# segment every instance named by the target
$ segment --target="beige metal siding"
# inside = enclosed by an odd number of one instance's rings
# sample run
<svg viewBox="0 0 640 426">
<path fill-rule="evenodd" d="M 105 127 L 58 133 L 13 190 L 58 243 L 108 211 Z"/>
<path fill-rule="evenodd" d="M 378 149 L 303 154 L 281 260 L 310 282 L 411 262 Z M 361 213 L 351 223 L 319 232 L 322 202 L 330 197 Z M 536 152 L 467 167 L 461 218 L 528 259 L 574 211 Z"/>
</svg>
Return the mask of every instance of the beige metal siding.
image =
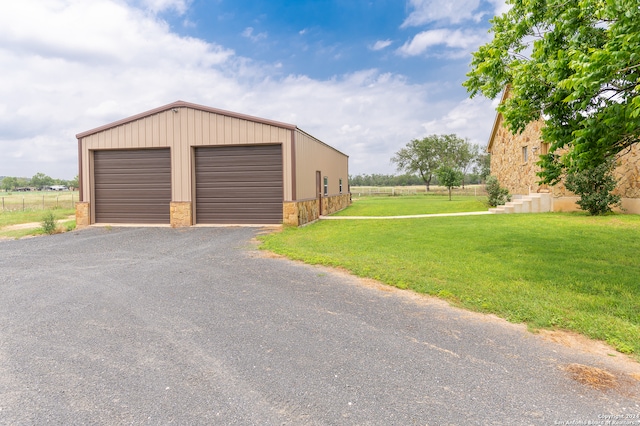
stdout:
<svg viewBox="0 0 640 426">
<path fill-rule="evenodd" d="M 172 201 L 192 201 L 192 166 L 191 149 L 196 146 L 229 145 L 282 144 L 284 182 L 284 197 L 288 200 L 292 199 L 291 143 L 292 129 L 226 115 L 182 106 L 177 108 L 158 112 L 139 119 L 99 131 L 82 137 L 82 160 L 83 200 L 91 202 L 92 172 L 90 166 L 90 152 L 94 150 L 171 147 L 171 165 L 173 172 L 171 178 Z"/>
<path fill-rule="evenodd" d="M 295 150 L 296 160 L 296 186 L 297 200 L 303 200 L 316 198 L 316 171 L 320 171 L 322 177 L 327 176 L 329 185 L 328 192 L 328 196 L 339 195 L 339 179 L 342 179 L 343 187 L 343 194 L 348 193 L 348 156 L 332 148 L 300 130 L 296 130 L 296 146 Z"/>
</svg>

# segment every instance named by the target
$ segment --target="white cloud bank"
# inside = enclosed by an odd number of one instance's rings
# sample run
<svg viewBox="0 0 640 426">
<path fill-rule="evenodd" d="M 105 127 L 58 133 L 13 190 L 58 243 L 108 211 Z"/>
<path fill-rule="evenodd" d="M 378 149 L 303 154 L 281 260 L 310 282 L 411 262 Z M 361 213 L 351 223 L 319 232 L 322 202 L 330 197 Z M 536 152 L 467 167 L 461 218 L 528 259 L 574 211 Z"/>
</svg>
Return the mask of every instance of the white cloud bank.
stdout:
<svg viewBox="0 0 640 426">
<path fill-rule="evenodd" d="M 461 55 L 467 55 L 478 46 L 484 42 L 489 41 L 488 36 L 484 33 L 476 31 L 468 30 L 435 29 L 421 32 L 415 36 L 396 51 L 403 57 L 413 56 L 417 56 L 425 54 L 433 47 L 438 46 L 443 46 L 447 48 L 447 57 L 457 57 Z"/>
<path fill-rule="evenodd" d="M 410 140 L 443 130 L 486 144 L 494 112 L 487 100 L 459 101 L 451 100 L 442 84 L 410 84 L 402 76 L 382 73 L 377 70 L 363 70 L 325 80 L 316 80 L 303 75 L 271 77 L 278 64 L 261 65 L 239 56 L 232 50 L 210 42 L 177 35 L 151 12 L 173 8 L 179 12 L 189 2 L 174 0 L 145 0 L 146 9 L 133 7 L 118 0 L 22 0 L 8 4 L 0 15 L 0 67 L 3 71 L 0 81 L 0 175 L 29 177 L 40 171 L 56 178 L 71 178 L 77 174 L 77 133 L 178 100 L 182 100 L 294 124 L 349 155 L 351 173 L 394 173 L 389 157 Z M 471 114 L 466 120 L 455 118 Z"/>
<path fill-rule="evenodd" d="M 413 10 L 402 24 L 403 28 L 423 25 L 430 22 L 441 21 L 446 21 L 455 24 L 474 18 L 474 11 L 480 6 L 480 0 L 459 0 L 453 1 L 431 0 L 409 0 L 408 3 Z"/>
</svg>

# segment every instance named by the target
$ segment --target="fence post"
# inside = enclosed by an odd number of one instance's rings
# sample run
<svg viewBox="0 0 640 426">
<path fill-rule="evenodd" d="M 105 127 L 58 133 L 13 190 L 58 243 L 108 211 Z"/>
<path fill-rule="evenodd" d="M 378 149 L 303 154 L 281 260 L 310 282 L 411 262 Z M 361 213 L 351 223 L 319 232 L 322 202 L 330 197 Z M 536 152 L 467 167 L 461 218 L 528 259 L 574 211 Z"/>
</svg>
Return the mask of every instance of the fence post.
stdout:
<svg viewBox="0 0 640 426">
<path fill-rule="evenodd" d="M 56 208 L 58 208 L 59 200 L 59 195 L 57 195 L 56 198 Z"/>
</svg>

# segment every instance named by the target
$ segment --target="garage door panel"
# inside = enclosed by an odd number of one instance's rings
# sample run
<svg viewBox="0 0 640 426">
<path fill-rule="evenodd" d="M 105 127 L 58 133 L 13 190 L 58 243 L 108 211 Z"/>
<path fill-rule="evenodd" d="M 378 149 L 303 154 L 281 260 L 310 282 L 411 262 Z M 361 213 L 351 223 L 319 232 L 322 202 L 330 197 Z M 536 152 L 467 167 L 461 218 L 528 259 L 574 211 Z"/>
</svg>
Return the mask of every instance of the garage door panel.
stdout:
<svg viewBox="0 0 640 426">
<path fill-rule="evenodd" d="M 168 224 L 170 220 L 171 182 L 170 149 L 147 149 L 145 150 L 136 150 L 94 151 L 95 218 L 96 223 L 159 223 Z"/>
<path fill-rule="evenodd" d="M 242 223 L 246 224 L 265 223 L 282 223 L 283 181 L 282 150 L 280 145 L 261 146 L 205 147 L 196 149 L 196 219 L 198 223 Z"/>
</svg>

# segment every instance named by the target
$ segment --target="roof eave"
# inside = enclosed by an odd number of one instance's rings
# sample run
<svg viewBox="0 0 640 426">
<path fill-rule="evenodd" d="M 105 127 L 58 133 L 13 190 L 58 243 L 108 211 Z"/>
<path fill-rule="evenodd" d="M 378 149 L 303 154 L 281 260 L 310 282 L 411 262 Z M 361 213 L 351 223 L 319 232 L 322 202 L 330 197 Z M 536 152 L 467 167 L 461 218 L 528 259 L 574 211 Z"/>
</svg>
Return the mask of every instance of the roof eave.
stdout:
<svg viewBox="0 0 640 426">
<path fill-rule="evenodd" d="M 495 137 L 500 125 L 501 119 L 500 121 L 501 116 L 500 112 L 496 111 L 496 114 L 493 125 L 489 140 L 487 145 L 486 152 L 491 153 L 491 151 Z M 509 85 L 506 85 L 501 98 L 500 104 L 502 104 L 506 99 L 508 95 L 510 87 Z"/>
</svg>

